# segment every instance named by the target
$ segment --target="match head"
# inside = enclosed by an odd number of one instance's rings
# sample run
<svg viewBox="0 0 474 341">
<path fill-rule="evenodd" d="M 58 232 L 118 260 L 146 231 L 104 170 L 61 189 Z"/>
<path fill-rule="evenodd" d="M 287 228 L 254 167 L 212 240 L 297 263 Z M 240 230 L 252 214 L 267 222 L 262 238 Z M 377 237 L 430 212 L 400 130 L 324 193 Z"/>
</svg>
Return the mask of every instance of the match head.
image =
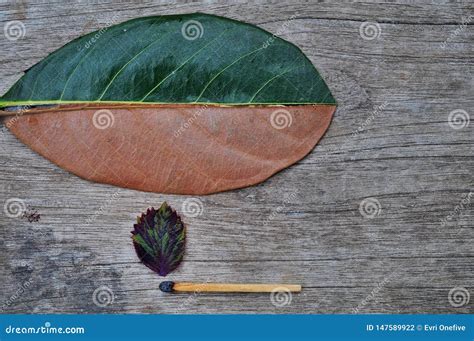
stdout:
<svg viewBox="0 0 474 341">
<path fill-rule="evenodd" d="M 174 291 L 173 290 L 174 282 L 172 281 L 164 281 L 160 283 L 159 288 L 162 292 L 170 293 Z"/>
</svg>

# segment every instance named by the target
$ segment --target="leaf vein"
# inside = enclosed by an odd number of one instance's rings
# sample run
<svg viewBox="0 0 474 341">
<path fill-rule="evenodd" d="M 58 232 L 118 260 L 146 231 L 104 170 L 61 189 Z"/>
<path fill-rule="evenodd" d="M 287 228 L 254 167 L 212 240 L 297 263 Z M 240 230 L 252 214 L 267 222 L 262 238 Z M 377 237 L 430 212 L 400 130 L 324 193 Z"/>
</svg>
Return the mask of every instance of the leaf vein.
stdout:
<svg viewBox="0 0 474 341">
<path fill-rule="evenodd" d="M 169 33 L 159 37 L 162 39 L 158 39 L 154 41 L 149 44 L 136 54 L 126 63 L 120 68 L 112 78 L 111 80 L 101 95 L 96 101 L 100 101 L 118 76 L 126 67 L 143 53 L 150 47 L 155 44 L 163 40 L 165 38 L 164 37 L 168 36 L 171 32 L 167 32 Z"/>
<path fill-rule="evenodd" d="M 200 53 L 212 43 L 222 36 L 225 32 L 229 31 L 229 29 L 226 29 L 220 34 L 215 38 L 210 41 L 201 48 L 198 50 L 181 64 L 180 66 L 176 68 L 171 72 L 164 78 L 154 87 L 139 101 L 137 102 L 142 102 L 152 93 L 165 81 L 171 76 L 173 75 L 179 70 L 183 67 L 194 57 L 198 54 Z"/>
<path fill-rule="evenodd" d="M 254 50 L 241 56 L 228 65 L 214 76 L 205 86 L 198 97 L 194 102 L 195 103 L 200 99 L 208 87 L 212 84 L 214 80 L 220 76 L 223 72 L 232 66 L 236 63 L 245 58 L 265 48 L 265 47 L 262 46 L 261 48 Z"/>
<path fill-rule="evenodd" d="M 267 80 L 254 94 L 250 99 L 248 103 L 248 104 L 252 103 L 255 98 L 257 95 L 258 94 L 273 81 L 278 78 L 284 75 L 285 74 L 290 72 L 303 66 L 301 64 L 300 66 L 290 69 L 287 70 Z"/>
<path fill-rule="evenodd" d="M 87 53 L 82 56 L 78 63 L 75 67 L 71 73 L 68 77 L 63 88 L 61 95 L 59 99 L 60 101 L 62 100 L 66 89 L 70 80 L 77 70 L 78 68 L 84 61 L 87 57 L 87 56 L 91 54 L 95 48 L 96 47 L 99 45 L 97 41 L 96 43 Z"/>
</svg>

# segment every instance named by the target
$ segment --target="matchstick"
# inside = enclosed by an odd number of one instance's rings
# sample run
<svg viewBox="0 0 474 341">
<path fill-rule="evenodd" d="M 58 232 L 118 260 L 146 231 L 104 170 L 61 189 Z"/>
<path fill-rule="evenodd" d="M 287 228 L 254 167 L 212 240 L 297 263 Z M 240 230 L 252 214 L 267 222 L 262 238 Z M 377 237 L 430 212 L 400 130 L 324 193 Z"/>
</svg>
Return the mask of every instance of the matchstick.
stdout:
<svg viewBox="0 0 474 341">
<path fill-rule="evenodd" d="M 234 292 L 239 293 L 263 293 L 284 291 L 289 292 L 301 292 L 301 285 L 289 284 L 248 284 L 226 283 L 202 283 L 180 282 L 165 281 L 159 284 L 160 290 L 167 293 L 176 292 L 226 292 L 230 293 Z"/>
</svg>

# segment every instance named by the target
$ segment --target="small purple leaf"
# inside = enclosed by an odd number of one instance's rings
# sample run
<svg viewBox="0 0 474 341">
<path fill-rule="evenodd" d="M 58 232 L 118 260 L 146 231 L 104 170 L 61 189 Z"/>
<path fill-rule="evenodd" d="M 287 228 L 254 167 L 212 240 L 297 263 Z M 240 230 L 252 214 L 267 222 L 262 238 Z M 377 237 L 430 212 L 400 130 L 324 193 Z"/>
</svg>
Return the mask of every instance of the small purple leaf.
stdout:
<svg viewBox="0 0 474 341">
<path fill-rule="evenodd" d="M 138 218 L 133 231 L 131 231 L 134 246 L 137 254 L 142 263 L 161 276 L 165 276 L 177 268 L 183 259 L 185 247 L 185 227 L 177 214 L 165 201 L 158 210 L 150 208 Z"/>
</svg>

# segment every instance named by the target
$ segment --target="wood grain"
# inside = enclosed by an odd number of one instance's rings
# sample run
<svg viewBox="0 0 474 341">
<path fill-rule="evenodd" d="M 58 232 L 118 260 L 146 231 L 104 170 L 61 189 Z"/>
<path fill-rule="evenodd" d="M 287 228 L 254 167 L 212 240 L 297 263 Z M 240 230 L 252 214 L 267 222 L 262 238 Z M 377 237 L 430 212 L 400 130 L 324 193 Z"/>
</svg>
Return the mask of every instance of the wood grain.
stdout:
<svg viewBox="0 0 474 341">
<path fill-rule="evenodd" d="M 74 2 L 65 6 L 56 1 L 0 3 L 1 25 L 19 19 L 26 27 L 24 38 L 13 41 L 1 37 L 0 92 L 5 92 L 26 69 L 70 40 L 113 23 L 139 16 L 204 11 L 254 23 L 298 45 L 323 75 L 339 104 L 330 128 L 318 145 L 306 158 L 257 186 L 203 197 L 153 194 L 92 183 L 65 172 L 20 143 L 4 126 L 0 135 L 0 205 L 15 197 L 22 200 L 28 210 L 37 209 L 42 218 L 35 222 L 0 214 L 0 276 L 3 289 L 0 296 L 3 312 L 62 313 L 364 313 L 473 313 L 474 253 L 473 195 L 474 189 L 473 122 L 457 130 L 448 125 L 448 115 L 459 108 L 472 118 L 474 37 L 472 22 L 462 25 L 473 13 L 472 2 L 440 3 L 389 2 L 346 4 L 326 2 L 235 3 L 156 3 L 147 1 L 115 3 L 108 1 Z M 181 212 L 193 202 L 199 210 L 187 212 L 188 240 L 186 257 L 180 269 L 165 279 L 174 281 L 264 283 L 301 283 L 304 289 L 281 308 L 274 305 L 269 294 L 230 294 L 166 295 L 158 290 L 161 279 L 136 260 L 129 233 L 136 216 L 149 206 L 157 206 L 164 200 Z M 471 296 L 468 302 L 457 308 L 449 302 L 449 291 L 463 287 Z M 369 41 L 360 37 L 361 24 L 378 22 L 379 36 Z M 360 205 L 376 198 L 379 210 L 360 213 Z"/>
</svg>

